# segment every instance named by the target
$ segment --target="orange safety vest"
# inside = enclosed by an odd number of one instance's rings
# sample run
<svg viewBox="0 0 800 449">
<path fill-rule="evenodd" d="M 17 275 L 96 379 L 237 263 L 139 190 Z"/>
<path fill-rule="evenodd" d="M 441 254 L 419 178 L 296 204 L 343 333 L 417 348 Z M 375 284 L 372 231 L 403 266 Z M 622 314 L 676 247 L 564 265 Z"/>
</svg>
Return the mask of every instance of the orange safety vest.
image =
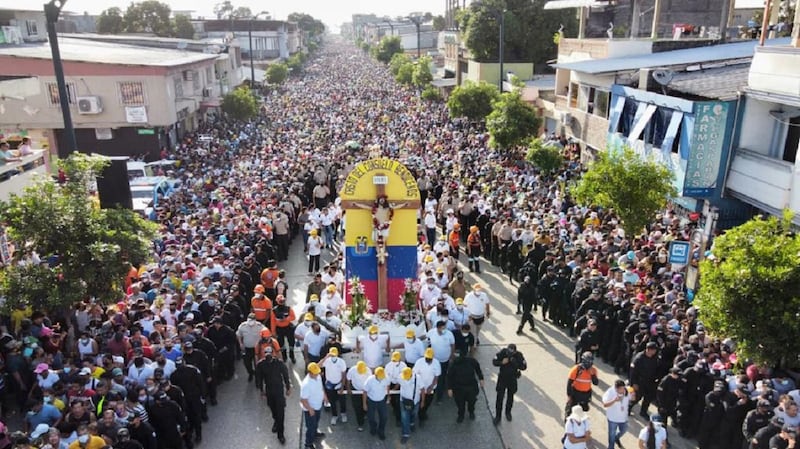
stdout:
<svg viewBox="0 0 800 449">
<path fill-rule="evenodd" d="M 587 370 L 580 365 L 576 365 L 569 371 L 569 378 L 572 382 L 572 386 L 575 391 L 584 392 L 589 392 L 592 387 L 592 377 L 597 375 L 597 369 L 593 366 Z"/>
<path fill-rule="evenodd" d="M 260 276 L 262 285 L 267 289 L 273 289 L 279 277 L 279 270 L 272 268 L 268 268 L 263 270 Z"/>
<path fill-rule="evenodd" d="M 251 310 L 255 315 L 257 320 L 262 321 L 266 321 L 269 317 L 269 312 L 272 308 L 272 302 L 265 296 L 260 299 L 253 297 L 251 300 Z"/>
<path fill-rule="evenodd" d="M 278 319 L 276 316 L 276 313 L 272 313 L 270 317 L 271 321 L 270 325 L 272 334 L 275 334 L 277 328 L 285 328 L 291 326 L 295 320 L 295 313 L 293 309 L 289 306 L 289 315 L 282 319 Z"/>
<path fill-rule="evenodd" d="M 278 359 L 282 359 L 281 349 L 279 344 L 275 338 L 270 337 L 268 343 L 263 343 L 260 339 L 255 348 L 256 363 L 264 359 L 264 351 L 268 345 L 273 348 L 273 357 Z"/>
<path fill-rule="evenodd" d="M 480 235 L 476 232 L 474 233 L 470 233 L 467 240 L 468 241 L 468 245 L 472 247 L 479 247 L 481 246 L 481 242 Z"/>
<path fill-rule="evenodd" d="M 452 248 L 458 248 L 460 244 L 459 240 L 459 232 L 455 231 L 451 231 L 450 235 L 449 236 L 449 243 Z"/>
</svg>

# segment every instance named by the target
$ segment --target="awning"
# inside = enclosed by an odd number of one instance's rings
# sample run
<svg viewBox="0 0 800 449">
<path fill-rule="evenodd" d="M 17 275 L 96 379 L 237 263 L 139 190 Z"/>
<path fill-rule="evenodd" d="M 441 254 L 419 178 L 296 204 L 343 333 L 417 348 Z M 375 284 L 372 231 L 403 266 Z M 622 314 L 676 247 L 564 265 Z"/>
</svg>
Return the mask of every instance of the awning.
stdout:
<svg viewBox="0 0 800 449">
<path fill-rule="evenodd" d="M 222 102 L 218 99 L 214 99 L 216 100 L 211 100 L 201 101 L 200 104 L 200 108 L 213 108 L 220 107 Z"/>
<path fill-rule="evenodd" d="M 432 86 L 440 88 L 453 87 L 457 86 L 456 85 L 456 79 L 454 78 L 443 78 L 439 79 L 434 79 L 431 83 Z"/>
<path fill-rule="evenodd" d="M 609 5 L 607 1 L 585 0 L 551 0 L 546 3 L 544 7 L 545 10 L 550 10 L 587 7 L 600 7 Z"/>
</svg>

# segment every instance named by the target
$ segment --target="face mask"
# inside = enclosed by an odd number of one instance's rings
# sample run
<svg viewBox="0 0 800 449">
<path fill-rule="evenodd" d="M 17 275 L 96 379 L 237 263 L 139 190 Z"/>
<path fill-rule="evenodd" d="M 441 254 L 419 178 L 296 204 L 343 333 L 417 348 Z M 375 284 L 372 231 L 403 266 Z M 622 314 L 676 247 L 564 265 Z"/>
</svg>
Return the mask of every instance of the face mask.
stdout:
<svg viewBox="0 0 800 449">
<path fill-rule="evenodd" d="M 260 299 L 261 297 L 262 299 L 263 295 L 259 293 L 255 295 L 255 297 Z"/>
<path fill-rule="evenodd" d="M 463 305 L 457 305 L 456 307 L 458 311 L 463 310 Z"/>
<path fill-rule="evenodd" d="M 248 320 L 247 320 L 250 325 L 254 324 L 256 320 L 253 318 L 248 318 Z"/>
<path fill-rule="evenodd" d="M 338 357 L 336 356 L 330 356 L 330 360 L 335 363 L 337 361 Z"/>
<path fill-rule="evenodd" d="M 43 398 L 43 402 L 46 403 L 52 403 L 52 397 L 48 396 L 46 396 Z"/>
<path fill-rule="evenodd" d="M 462 332 L 462 336 L 466 337 L 470 334 L 468 332 Z"/>
<path fill-rule="evenodd" d="M 409 343 L 413 343 L 414 341 L 414 339 L 412 338 L 408 338 L 406 339 Z"/>
<path fill-rule="evenodd" d="M 82 444 L 84 444 L 88 442 L 89 440 L 89 436 L 88 434 L 86 435 L 82 435 L 78 437 L 78 441 Z"/>
<path fill-rule="evenodd" d="M 148 394 L 153 394 L 157 392 L 157 387 L 155 386 L 149 386 L 151 387 L 147 387 L 147 390 Z"/>
<path fill-rule="evenodd" d="M 374 334 L 371 334 L 369 337 L 370 339 L 374 341 L 377 340 L 378 336 Z"/>
<path fill-rule="evenodd" d="M 88 343 L 89 339 L 90 338 L 81 338 L 81 342 L 84 344 Z"/>
<path fill-rule="evenodd" d="M 71 368 L 69 367 L 64 367 L 63 369 L 64 373 L 69 373 L 71 370 Z"/>
<path fill-rule="evenodd" d="M 428 288 L 429 290 L 433 290 L 434 289 L 434 285 L 430 284 L 429 283 Z"/>
<path fill-rule="evenodd" d="M 145 402 L 147 399 L 147 395 L 143 395 L 138 397 L 139 402 Z"/>
</svg>

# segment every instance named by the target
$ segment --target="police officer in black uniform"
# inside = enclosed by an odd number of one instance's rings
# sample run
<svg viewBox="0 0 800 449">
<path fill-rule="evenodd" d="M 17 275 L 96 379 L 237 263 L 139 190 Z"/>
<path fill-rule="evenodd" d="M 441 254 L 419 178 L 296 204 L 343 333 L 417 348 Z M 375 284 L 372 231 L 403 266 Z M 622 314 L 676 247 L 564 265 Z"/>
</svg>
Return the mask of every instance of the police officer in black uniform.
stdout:
<svg viewBox="0 0 800 449">
<path fill-rule="evenodd" d="M 463 422 L 466 408 L 469 413 L 470 420 L 475 420 L 475 404 L 479 391 L 479 383 L 481 388 L 484 386 L 484 377 L 479 364 L 476 360 L 468 355 L 468 353 L 461 350 L 456 350 L 454 359 L 447 372 L 447 377 L 448 395 L 454 398 L 458 410 L 457 423 Z"/>
<path fill-rule="evenodd" d="M 658 375 L 659 364 L 658 351 L 658 344 L 654 342 L 649 342 L 644 351 L 636 354 L 631 362 L 629 379 L 636 393 L 635 401 L 631 404 L 631 408 L 641 400 L 642 402 L 640 414 L 643 418 L 649 419 L 648 409 L 651 403 L 656 398 L 657 388 L 659 380 Z"/>
<path fill-rule="evenodd" d="M 173 384 L 182 389 L 186 405 L 185 412 L 189 426 L 186 432 L 190 435 L 194 433 L 196 442 L 202 441 L 202 422 L 203 398 L 205 382 L 199 369 L 192 365 L 187 365 L 183 356 L 175 360 L 176 367 L 175 371 L 171 374 L 170 379 Z"/>
<path fill-rule="evenodd" d="M 267 399 L 267 403 L 271 411 L 273 418 L 272 432 L 277 434 L 281 444 L 285 444 L 284 426 L 284 422 L 286 402 L 285 397 L 291 395 L 291 379 L 287 367 L 283 361 L 274 357 L 272 347 L 267 346 L 264 351 L 264 357 L 255 367 L 255 381 L 256 387 L 262 394 Z"/>
<path fill-rule="evenodd" d="M 758 399 L 755 410 L 751 410 L 746 416 L 742 426 L 742 434 L 745 439 L 741 449 L 755 449 L 759 443 L 756 437 L 757 432 L 768 425 L 774 413 L 769 401 L 764 399 Z"/>
<path fill-rule="evenodd" d="M 507 394 L 505 406 L 505 414 L 508 421 L 512 420 L 511 410 L 513 406 L 513 397 L 517 390 L 517 380 L 521 375 L 521 371 L 527 370 L 527 364 L 522 353 L 518 352 L 515 344 L 509 344 L 506 348 L 497 353 L 493 361 L 493 365 L 499 368 L 497 387 L 496 411 L 494 421 L 495 426 L 500 423 L 504 397 Z"/>
<path fill-rule="evenodd" d="M 154 427 L 159 443 L 159 447 L 163 449 L 183 449 L 183 442 L 182 435 L 186 430 L 186 423 L 185 416 L 179 405 L 170 399 L 166 392 L 160 391 L 154 395 L 154 404 L 148 410 L 149 421 Z"/>
<path fill-rule="evenodd" d="M 662 378 L 657 387 L 656 400 L 658 407 L 658 413 L 662 418 L 665 425 L 668 423 L 668 418 L 672 417 L 673 427 L 677 427 L 678 411 L 678 401 L 682 384 L 680 377 L 682 371 L 677 367 L 671 367 L 668 374 Z"/>
<path fill-rule="evenodd" d="M 217 349 L 218 355 L 216 366 L 217 378 L 219 381 L 232 379 L 235 369 L 235 363 L 236 349 L 238 342 L 234 331 L 229 327 L 225 325 L 221 317 L 215 317 L 212 321 L 212 326 L 207 330 L 206 337 L 213 342 Z"/>
<path fill-rule="evenodd" d="M 525 276 L 518 289 L 518 313 L 521 307 L 522 318 L 516 332 L 518 336 L 523 333 L 523 327 L 527 322 L 530 326 L 530 330 L 535 331 L 535 324 L 532 313 L 532 310 L 536 302 L 536 286 L 532 281 L 531 276 Z"/>
</svg>

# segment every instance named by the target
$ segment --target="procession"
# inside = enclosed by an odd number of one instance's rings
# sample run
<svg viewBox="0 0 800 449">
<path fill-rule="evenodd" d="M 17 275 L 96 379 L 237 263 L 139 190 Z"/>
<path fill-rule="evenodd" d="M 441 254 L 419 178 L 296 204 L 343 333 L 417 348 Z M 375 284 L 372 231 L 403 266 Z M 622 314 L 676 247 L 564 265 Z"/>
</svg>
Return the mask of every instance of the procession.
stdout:
<svg viewBox="0 0 800 449">
<path fill-rule="evenodd" d="M 326 441 L 412 445 L 482 424 L 488 448 L 516 437 L 531 447 L 613 447 L 721 449 L 795 447 L 800 391 L 786 374 L 753 365 L 739 371 L 734 339 L 709 337 L 685 287 L 686 268 L 668 262 L 668 244 L 675 240 L 689 240 L 697 225 L 668 208 L 656 216 L 641 235 L 625 235 L 615 211 L 576 203 L 567 187 L 581 176 L 580 147 L 546 129 L 541 138 L 559 143 L 570 156 L 554 175 L 544 175 L 537 167 L 491 147 L 483 125 L 449 117 L 445 104 L 421 100 L 416 89 L 397 85 L 386 67 L 346 41 L 332 37 L 307 61 L 301 73 L 266 95 L 258 118 L 245 122 L 220 118 L 187 135 L 165 156 L 180 163 L 174 175 L 182 185 L 155 208 L 159 237 L 153 244 L 153 263 L 130 267 L 125 296 L 109 306 L 86 298 L 58 322 L 46 310 L 14 309 L 2 334 L 5 373 L 3 422 L 21 421 L 21 429 L 3 426 L 0 448 L 183 449 L 208 447 L 227 431 L 222 419 L 237 419 L 238 401 L 265 410 L 267 435 L 259 436 L 259 447 L 297 443 L 304 448 L 328 447 Z M 533 427 L 532 410 L 547 406 L 550 417 L 535 424 L 562 438 L 545 441 L 512 429 Z M 539 392 L 542 403 L 520 401 L 548 376 L 559 387 Z M 548 345 L 557 363 L 530 355 Z M 225 399 L 236 388 L 236 400 Z"/>
</svg>

